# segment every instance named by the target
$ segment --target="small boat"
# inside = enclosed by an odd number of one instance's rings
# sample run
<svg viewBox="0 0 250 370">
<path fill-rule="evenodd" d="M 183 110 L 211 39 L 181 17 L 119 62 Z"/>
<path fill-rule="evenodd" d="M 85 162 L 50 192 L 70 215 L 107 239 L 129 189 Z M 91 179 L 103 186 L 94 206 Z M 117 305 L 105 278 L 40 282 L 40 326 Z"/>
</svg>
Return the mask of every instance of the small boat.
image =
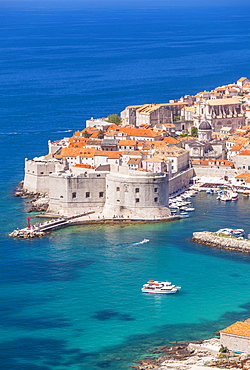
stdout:
<svg viewBox="0 0 250 370">
<path fill-rule="evenodd" d="M 249 193 L 243 193 L 243 197 L 249 197 Z"/>
<path fill-rule="evenodd" d="M 214 189 L 207 189 L 206 192 L 208 194 L 214 194 L 215 193 Z"/>
<path fill-rule="evenodd" d="M 226 190 L 222 192 L 221 191 L 217 198 L 217 200 L 226 201 L 230 201 L 239 199 L 238 198 L 238 193 L 236 192 Z"/>
<path fill-rule="evenodd" d="M 246 234 L 245 233 L 244 229 L 235 229 L 226 228 L 222 229 L 219 229 L 216 233 L 230 236 L 237 237 L 242 237 Z"/>
<path fill-rule="evenodd" d="M 176 286 L 171 283 L 172 282 L 166 281 L 160 281 L 150 280 L 145 284 L 144 284 L 141 290 L 141 291 L 145 293 L 158 294 L 173 294 L 180 290 L 181 288 L 180 286 Z"/>
<path fill-rule="evenodd" d="M 191 207 L 187 207 L 185 210 L 186 212 L 190 212 L 195 211 L 195 208 Z"/>
<path fill-rule="evenodd" d="M 143 239 L 141 243 L 144 243 L 149 242 L 149 239 Z"/>
<path fill-rule="evenodd" d="M 179 218 L 183 219 L 184 218 L 189 218 L 190 217 L 188 213 L 186 212 L 182 212 L 179 214 Z"/>
</svg>

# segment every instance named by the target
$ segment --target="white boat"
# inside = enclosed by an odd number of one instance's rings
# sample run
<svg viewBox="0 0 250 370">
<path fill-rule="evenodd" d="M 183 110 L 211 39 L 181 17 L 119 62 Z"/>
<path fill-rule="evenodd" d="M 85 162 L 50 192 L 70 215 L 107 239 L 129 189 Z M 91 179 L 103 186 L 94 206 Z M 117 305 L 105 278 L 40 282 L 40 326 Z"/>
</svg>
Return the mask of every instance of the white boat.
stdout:
<svg viewBox="0 0 250 370">
<path fill-rule="evenodd" d="M 245 233 L 244 229 L 237 229 L 223 228 L 225 229 L 220 229 L 216 232 L 219 234 L 227 235 L 230 236 L 238 237 L 242 237 L 246 234 Z"/>
<path fill-rule="evenodd" d="M 195 208 L 191 207 L 187 207 L 185 210 L 185 211 L 190 212 L 195 211 Z"/>
<path fill-rule="evenodd" d="M 214 194 L 215 193 L 214 189 L 207 189 L 206 192 L 208 194 Z"/>
<path fill-rule="evenodd" d="M 173 294 L 180 290 L 181 288 L 180 286 L 176 286 L 171 283 L 172 282 L 166 281 L 160 281 L 150 280 L 145 284 L 144 284 L 141 290 L 141 291 L 145 293 L 158 294 Z"/>
<path fill-rule="evenodd" d="M 222 192 L 220 192 L 217 198 L 219 200 L 224 201 L 228 201 L 237 200 L 238 198 L 238 193 L 236 192 L 225 190 Z"/>
<path fill-rule="evenodd" d="M 143 239 L 141 243 L 144 243 L 149 242 L 149 239 Z"/>
<path fill-rule="evenodd" d="M 179 218 L 182 218 L 180 219 L 185 218 L 189 218 L 190 217 L 188 213 L 187 212 L 183 212 L 179 214 Z"/>
</svg>

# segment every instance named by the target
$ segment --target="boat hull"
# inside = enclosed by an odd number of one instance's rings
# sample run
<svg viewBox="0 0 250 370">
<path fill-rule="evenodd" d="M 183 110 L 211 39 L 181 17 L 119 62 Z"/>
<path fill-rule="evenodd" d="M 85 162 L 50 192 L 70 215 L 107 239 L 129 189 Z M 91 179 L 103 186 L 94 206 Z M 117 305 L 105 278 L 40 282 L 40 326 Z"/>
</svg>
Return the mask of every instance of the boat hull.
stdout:
<svg viewBox="0 0 250 370">
<path fill-rule="evenodd" d="M 159 291 L 153 290 L 155 291 L 144 289 L 142 289 L 143 294 L 144 293 L 155 294 L 174 294 L 179 290 L 175 289 L 171 291 L 169 291 L 163 292 L 164 291 Z"/>
</svg>

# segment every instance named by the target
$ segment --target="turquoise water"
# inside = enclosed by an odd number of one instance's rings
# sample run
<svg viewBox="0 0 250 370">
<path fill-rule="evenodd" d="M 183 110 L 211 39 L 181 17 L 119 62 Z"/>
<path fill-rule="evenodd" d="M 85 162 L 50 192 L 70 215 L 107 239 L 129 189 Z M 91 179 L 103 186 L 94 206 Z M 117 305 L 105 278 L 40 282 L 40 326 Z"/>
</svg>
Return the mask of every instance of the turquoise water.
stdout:
<svg viewBox="0 0 250 370">
<path fill-rule="evenodd" d="M 177 340 L 199 339 L 212 336 L 214 332 L 238 320 L 250 317 L 249 283 L 249 256 L 214 249 L 189 242 L 193 231 L 218 229 L 224 227 L 244 228 L 249 234 L 249 199 L 240 198 L 238 202 L 226 204 L 217 201 L 215 196 L 198 194 L 194 200 L 196 210 L 190 218 L 173 223 L 157 223 L 153 224 L 81 226 L 65 229 L 36 240 L 15 240 L 8 237 L 8 232 L 26 225 L 26 200 L 13 198 L 14 187 L 23 177 L 24 157 L 32 158 L 47 153 L 47 139 L 55 140 L 72 134 L 72 130 L 84 129 L 86 119 L 120 112 L 126 105 L 164 101 L 236 81 L 241 76 L 249 76 L 249 10 L 238 4 L 237 8 L 207 8 L 143 7 L 135 2 L 132 9 L 120 9 L 116 6 L 101 10 L 81 7 L 80 11 L 37 9 L 33 3 L 31 8 L 21 9 L 0 5 L 0 69 L 1 73 L 0 96 L 1 119 L 0 140 L 2 161 L 0 171 L 1 216 L 0 223 L 0 295 L 1 299 L 0 336 L 0 367 L 6 370 L 96 370 L 100 369 L 121 370 L 149 353 L 154 346 L 164 345 Z M 152 296 L 141 293 L 141 286 L 149 279 L 168 279 L 183 287 L 178 294 L 170 296 Z M 149 239 L 149 243 L 139 244 L 145 238 Z"/>
<path fill-rule="evenodd" d="M 0 353 L 3 357 L 3 364 L 13 361 L 11 368 L 20 368 L 20 361 L 25 363 L 24 368 L 30 363 L 47 369 L 79 369 L 83 368 L 96 369 L 104 367 L 112 369 L 122 369 L 144 355 L 155 346 L 168 344 L 177 340 L 194 340 L 213 336 L 214 332 L 237 320 L 248 318 L 250 314 L 249 298 L 247 294 L 250 284 L 249 266 L 250 260 L 248 255 L 223 251 L 192 243 L 189 239 L 193 231 L 204 230 L 212 230 L 223 227 L 243 227 L 249 233 L 249 199 L 240 198 L 238 202 L 226 203 L 218 202 L 215 196 L 199 193 L 194 200 L 195 211 L 190 218 L 178 222 L 130 225 L 82 226 L 57 231 L 42 239 L 28 241 L 18 240 L 7 240 L 1 259 L 1 285 L 2 327 L 0 334 L 4 341 L 0 347 Z M 168 279 L 183 287 L 179 293 L 171 296 L 154 296 L 141 293 L 141 286 L 149 279 Z M 16 354 L 13 360 L 9 360 L 8 353 Z M 140 243 L 145 237 L 149 239 L 149 243 Z"/>
</svg>

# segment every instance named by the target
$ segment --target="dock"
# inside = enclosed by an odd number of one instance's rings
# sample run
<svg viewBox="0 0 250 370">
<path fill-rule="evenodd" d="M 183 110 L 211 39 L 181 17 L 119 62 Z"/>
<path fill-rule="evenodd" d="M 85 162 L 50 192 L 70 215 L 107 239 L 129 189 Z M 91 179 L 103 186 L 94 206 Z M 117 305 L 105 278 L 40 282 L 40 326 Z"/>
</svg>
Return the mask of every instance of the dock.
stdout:
<svg viewBox="0 0 250 370">
<path fill-rule="evenodd" d="M 26 239 L 41 237 L 55 230 L 61 229 L 70 226 L 76 225 L 80 223 L 79 218 L 95 213 L 94 211 L 90 211 L 88 212 L 68 217 L 60 217 L 52 219 L 51 220 L 40 223 L 35 223 L 37 224 L 31 226 L 29 222 L 27 227 L 22 229 L 17 229 L 10 233 L 9 232 L 9 236 L 14 237 Z"/>
</svg>

